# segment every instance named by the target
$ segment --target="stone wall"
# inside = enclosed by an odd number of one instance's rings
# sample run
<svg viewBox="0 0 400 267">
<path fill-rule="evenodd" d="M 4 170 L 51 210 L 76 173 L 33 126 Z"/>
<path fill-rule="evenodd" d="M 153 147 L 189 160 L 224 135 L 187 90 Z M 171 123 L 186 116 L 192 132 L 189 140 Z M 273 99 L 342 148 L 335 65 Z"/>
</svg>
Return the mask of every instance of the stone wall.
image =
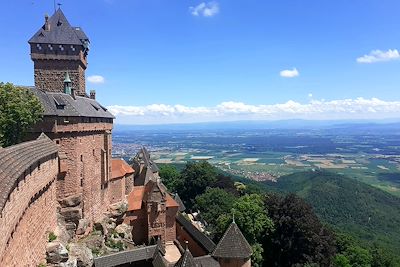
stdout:
<svg viewBox="0 0 400 267">
<path fill-rule="evenodd" d="M 207 251 L 202 248 L 191 236 L 185 229 L 183 226 L 178 223 L 177 222 L 176 229 L 176 238 L 181 244 L 185 244 L 186 240 L 188 243 L 188 247 L 190 251 L 194 257 L 204 256 L 208 254 Z"/>
<path fill-rule="evenodd" d="M 76 94 L 81 96 L 85 96 L 85 72 L 86 66 L 82 64 L 80 60 L 34 60 L 34 71 L 35 87 L 40 90 L 54 92 L 64 92 L 64 84 L 63 82 L 65 77 L 66 71 L 68 71 L 72 84 L 72 88 L 76 89 Z"/>
<path fill-rule="evenodd" d="M 30 171 L 26 170 L 26 176 L 19 182 L 18 186 L 11 194 L 9 199 L 1 213 L 0 222 L 0 266 L 36 266 L 40 263 L 45 261 L 45 247 L 48 240 L 48 234 L 56 228 L 56 206 L 57 204 L 55 182 L 58 171 L 58 159 L 54 156 L 46 161 L 42 162 Z"/>
<path fill-rule="evenodd" d="M 109 190 L 110 204 L 116 203 L 122 201 L 124 198 L 125 200 L 125 177 L 121 177 L 113 179 L 112 179 L 109 184 Z"/>
<path fill-rule="evenodd" d="M 59 175 L 57 182 L 57 194 L 59 199 L 75 195 L 83 195 L 83 200 L 82 207 L 83 213 L 83 217 L 93 221 L 99 220 L 103 217 L 103 213 L 109 205 L 108 193 L 107 193 L 111 171 L 111 138 L 110 133 L 103 131 L 95 132 L 75 132 L 54 134 L 53 138 L 59 146 L 60 162 L 65 167 Z"/>
</svg>

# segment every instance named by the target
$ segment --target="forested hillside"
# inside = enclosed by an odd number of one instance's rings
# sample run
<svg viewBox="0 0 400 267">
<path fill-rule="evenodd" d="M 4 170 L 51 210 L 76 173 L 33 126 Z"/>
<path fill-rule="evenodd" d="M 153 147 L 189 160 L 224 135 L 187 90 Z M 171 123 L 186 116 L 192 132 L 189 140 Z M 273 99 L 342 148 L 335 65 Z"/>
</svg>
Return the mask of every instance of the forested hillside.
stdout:
<svg viewBox="0 0 400 267">
<path fill-rule="evenodd" d="M 322 220 L 332 225 L 340 231 L 348 233 L 368 243 L 378 243 L 393 251 L 400 251 L 400 199 L 381 190 L 338 174 L 317 171 L 315 172 L 307 172 L 297 173 L 281 177 L 277 183 L 264 182 L 264 188 L 275 191 L 287 193 L 294 193 L 302 197 L 313 206 L 314 210 Z"/>
</svg>

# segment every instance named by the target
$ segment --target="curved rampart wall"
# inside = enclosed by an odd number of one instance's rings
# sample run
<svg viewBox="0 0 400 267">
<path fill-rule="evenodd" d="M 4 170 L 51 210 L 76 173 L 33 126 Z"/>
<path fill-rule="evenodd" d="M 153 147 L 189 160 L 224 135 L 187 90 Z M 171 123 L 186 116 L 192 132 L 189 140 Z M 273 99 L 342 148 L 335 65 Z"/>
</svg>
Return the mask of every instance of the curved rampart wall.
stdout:
<svg viewBox="0 0 400 267">
<path fill-rule="evenodd" d="M 55 229 L 57 220 L 56 215 L 56 208 L 57 204 L 55 182 L 58 172 L 58 153 L 57 146 L 49 139 L 42 134 L 37 140 L 21 144 L 0 150 L 0 255 L 0 266 L 36 266 L 40 263 L 45 261 L 45 247 L 48 240 L 48 234 Z"/>
</svg>

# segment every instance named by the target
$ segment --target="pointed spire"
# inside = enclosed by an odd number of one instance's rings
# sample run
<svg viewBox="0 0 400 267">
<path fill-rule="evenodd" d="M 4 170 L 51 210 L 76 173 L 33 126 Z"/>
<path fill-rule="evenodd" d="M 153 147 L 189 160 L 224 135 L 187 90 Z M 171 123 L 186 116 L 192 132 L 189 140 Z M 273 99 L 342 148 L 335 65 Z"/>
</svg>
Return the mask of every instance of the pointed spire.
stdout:
<svg viewBox="0 0 400 267">
<path fill-rule="evenodd" d="M 185 251 L 182 255 L 181 257 L 175 265 L 175 267 L 196 267 L 196 265 L 194 261 L 193 255 L 191 253 L 188 248 L 188 243 L 186 240 L 186 246 Z"/>
<path fill-rule="evenodd" d="M 248 259 L 252 254 L 252 249 L 240 230 L 236 223 L 233 221 L 226 231 L 213 252 L 211 256 L 218 258 L 223 258 L 228 259 L 233 258 Z"/>
</svg>

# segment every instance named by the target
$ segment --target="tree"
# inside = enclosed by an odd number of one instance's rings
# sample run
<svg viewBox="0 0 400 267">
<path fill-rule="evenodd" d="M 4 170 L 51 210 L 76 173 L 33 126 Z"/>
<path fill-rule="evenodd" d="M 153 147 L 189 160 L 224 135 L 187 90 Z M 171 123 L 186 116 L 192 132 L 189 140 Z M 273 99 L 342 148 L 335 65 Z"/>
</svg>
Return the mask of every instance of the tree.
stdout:
<svg viewBox="0 0 400 267">
<path fill-rule="evenodd" d="M 43 112 L 43 108 L 38 98 L 31 92 L 25 88 L 17 87 L 9 83 L 0 83 L 0 145 L 7 146 L 16 144 L 22 141 L 29 129 L 35 124 L 41 120 Z"/>
<path fill-rule="evenodd" d="M 235 201 L 235 197 L 231 194 L 219 188 L 208 188 L 204 193 L 200 195 L 195 198 L 195 208 L 201 211 L 202 217 L 206 222 L 212 225 L 215 225 L 218 217 L 222 214 L 226 214 L 230 213 L 232 208 Z"/>
<path fill-rule="evenodd" d="M 274 221 L 275 230 L 270 236 L 264 240 L 264 247 L 266 262 L 273 266 L 301 266 L 305 264 L 324 266 L 330 266 L 335 255 L 334 236 L 328 229 L 323 226 L 309 205 L 304 200 L 292 194 L 285 197 L 274 195 L 267 196 L 265 202 L 270 218 Z"/>
<path fill-rule="evenodd" d="M 241 230 L 246 239 L 250 244 L 254 244 L 262 240 L 263 237 L 273 231 L 274 226 L 272 220 L 267 216 L 267 212 L 264 207 L 262 197 L 261 195 L 253 194 L 251 195 L 246 195 L 239 198 L 233 205 L 232 211 L 234 216 L 234 220 Z M 232 221 L 232 214 L 222 214 L 217 220 L 217 237 L 221 237 L 229 225 Z"/>
<path fill-rule="evenodd" d="M 182 184 L 182 180 L 179 172 L 176 167 L 170 164 L 165 164 L 167 165 L 161 165 L 159 170 L 159 174 L 165 186 L 172 192 L 176 192 L 177 188 Z"/>
<path fill-rule="evenodd" d="M 205 192 L 206 188 L 214 183 L 217 179 L 216 180 L 217 173 L 215 168 L 206 161 L 199 162 L 188 162 L 184 168 L 181 173 L 182 180 L 182 184 L 177 188 L 177 190 L 182 199 L 186 201 L 185 203 L 189 209 L 193 207 L 195 197 Z"/>
</svg>

